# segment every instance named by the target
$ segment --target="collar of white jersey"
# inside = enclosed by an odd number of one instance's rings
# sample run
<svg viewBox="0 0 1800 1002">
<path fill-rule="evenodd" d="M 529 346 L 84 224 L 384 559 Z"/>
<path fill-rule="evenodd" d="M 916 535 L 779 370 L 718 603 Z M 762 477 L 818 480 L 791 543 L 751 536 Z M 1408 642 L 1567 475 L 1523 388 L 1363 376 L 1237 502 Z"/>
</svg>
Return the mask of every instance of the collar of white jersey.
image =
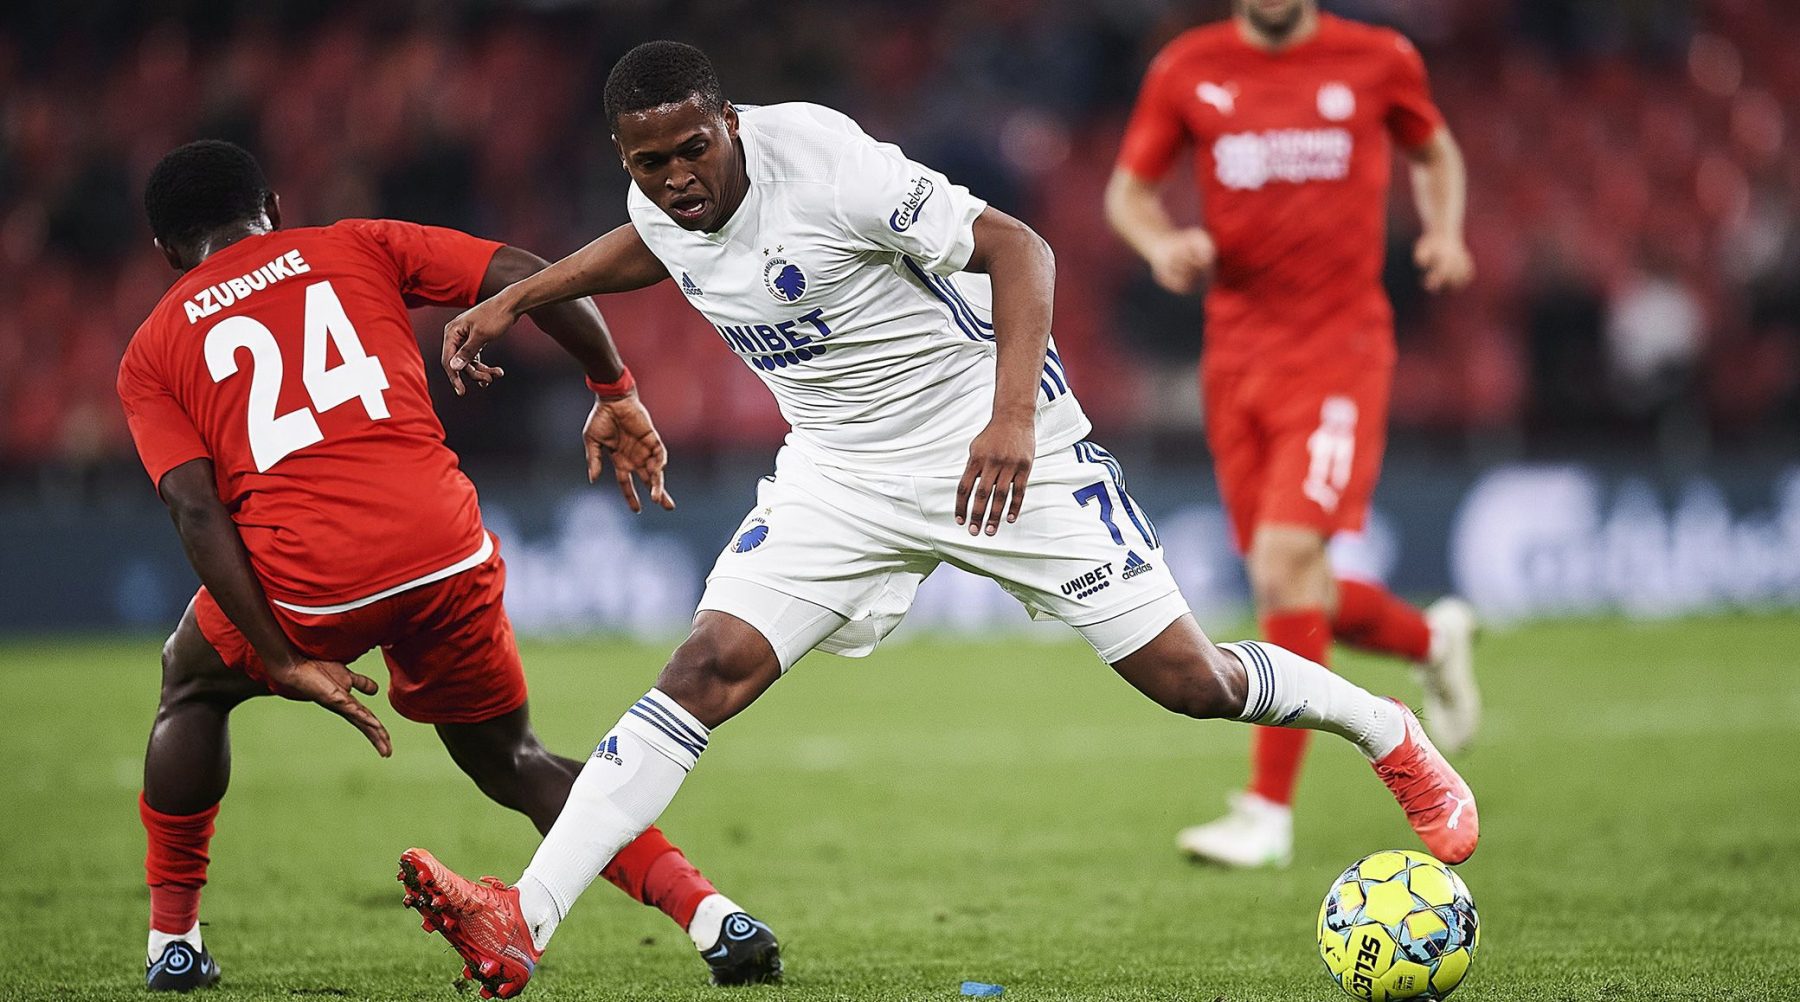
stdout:
<svg viewBox="0 0 1800 1002">
<path fill-rule="evenodd" d="M 752 129 L 746 126 L 740 116 L 739 143 L 744 152 L 746 179 L 746 190 L 743 199 L 723 226 L 714 232 L 697 231 L 699 236 L 714 243 L 723 244 L 727 242 L 746 225 L 745 220 L 753 214 L 753 200 L 758 196 L 758 189 L 753 180 L 755 163 L 760 156 L 751 139 Z"/>
</svg>

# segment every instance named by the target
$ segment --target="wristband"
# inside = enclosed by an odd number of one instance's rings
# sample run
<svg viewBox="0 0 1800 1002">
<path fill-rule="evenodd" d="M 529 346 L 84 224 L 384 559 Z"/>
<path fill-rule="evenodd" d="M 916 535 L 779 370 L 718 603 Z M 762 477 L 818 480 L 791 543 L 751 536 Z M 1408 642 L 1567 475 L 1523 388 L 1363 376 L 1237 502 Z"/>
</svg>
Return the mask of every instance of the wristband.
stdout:
<svg viewBox="0 0 1800 1002">
<path fill-rule="evenodd" d="M 629 368 L 622 367 L 621 375 L 617 380 L 609 383 L 600 383 L 595 381 L 590 377 L 586 378 L 586 384 L 595 394 L 603 398 L 621 398 L 630 394 L 636 387 L 636 382 Z"/>
</svg>

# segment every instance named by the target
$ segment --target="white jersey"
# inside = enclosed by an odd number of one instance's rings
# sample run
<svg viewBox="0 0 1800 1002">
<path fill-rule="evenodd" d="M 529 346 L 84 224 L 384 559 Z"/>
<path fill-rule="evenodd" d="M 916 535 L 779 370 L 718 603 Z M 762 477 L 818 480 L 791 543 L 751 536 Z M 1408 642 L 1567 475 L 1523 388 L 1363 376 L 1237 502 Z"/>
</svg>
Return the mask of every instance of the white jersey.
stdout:
<svg viewBox="0 0 1800 1002">
<path fill-rule="evenodd" d="M 816 104 L 794 103 L 738 109 L 750 188 L 726 225 L 713 234 L 682 229 L 633 184 L 627 200 L 632 224 L 687 297 L 771 390 L 791 428 L 788 444 L 818 463 L 842 469 L 930 476 L 959 476 L 967 464 L 969 443 L 990 420 L 997 368 L 988 277 L 961 272 L 974 250 L 973 222 L 987 204 L 938 172 L 910 160 L 895 146 L 875 141 L 847 116 Z M 1090 430 L 1052 343 L 1039 385 L 1036 420 L 1039 455 L 1070 447 Z"/>
</svg>

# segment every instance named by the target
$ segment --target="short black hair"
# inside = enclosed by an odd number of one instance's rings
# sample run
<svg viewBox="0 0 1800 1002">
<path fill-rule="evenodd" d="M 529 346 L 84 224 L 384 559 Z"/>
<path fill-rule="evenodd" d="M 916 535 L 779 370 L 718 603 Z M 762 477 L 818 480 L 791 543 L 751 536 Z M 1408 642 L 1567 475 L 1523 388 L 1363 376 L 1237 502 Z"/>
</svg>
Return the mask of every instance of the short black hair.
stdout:
<svg viewBox="0 0 1800 1002">
<path fill-rule="evenodd" d="M 612 68 L 604 86 L 604 103 L 609 125 L 615 125 L 622 115 L 684 101 L 697 94 L 708 110 L 721 110 L 724 104 L 720 83 L 708 57 L 696 47 L 675 41 L 660 40 L 641 44 L 628 51 Z"/>
<path fill-rule="evenodd" d="M 186 248 L 225 226 L 256 219 L 263 211 L 270 188 L 258 163 L 246 149 L 226 141 L 209 139 L 187 143 L 166 154 L 152 169 L 144 191 L 144 206 L 153 235 L 166 246 Z"/>
</svg>

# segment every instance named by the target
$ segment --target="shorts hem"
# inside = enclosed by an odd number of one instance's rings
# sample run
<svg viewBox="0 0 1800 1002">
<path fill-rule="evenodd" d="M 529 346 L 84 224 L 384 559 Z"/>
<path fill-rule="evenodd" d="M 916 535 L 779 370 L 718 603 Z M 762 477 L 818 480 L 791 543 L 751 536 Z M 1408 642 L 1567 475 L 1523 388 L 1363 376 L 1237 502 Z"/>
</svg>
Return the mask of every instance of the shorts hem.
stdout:
<svg viewBox="0 0 1800 1002">
<path fill-rule="evenodd" d="M 863 649 L 858 645 L 833 645 L 832 637 L 852 620 L 849 616 L 830 606 L 750 578 L 723 576 L 716 579 L 724 588 L 714 588 L 715 580 L 709 579 L 695 613 L 710 611 L 732 616 L 757 631 L 770 646 L 783 674 L 808 653 L 820 649 L 846 656 L 859 657 L 871 652 L 873 648 Z M 771 609 L 754 594 L 753 590 L 777 595 L 789 602 L 811 607 L 817 613 L 809 613 L 790 604 L 786 609 Z M 814 634 L 825 616 L 835 620 L 829 633 L 815 639 L 808 634 Z M 805 620 L 795 620 L 796 610 Z"/>
<path fill-rule="evenodd" d="M 859 614 L 858 610 L 845 608 L 829 596 L 819 593 L 811 593 L 786 581 L 776 582 L 764 577 L 734 573 L 715 572 L 707 577 L 702 591 L 701 604 L 695 611 L 700 611 L 707 608 L 704 604 L 706 594 L 716 581 L 734 581 L 775 592 L 784 596 L 818 606 L 850 620 L 855 620 Z M 711 611 L 730 612 L 725 609 L 715 609 Z"/>
<path fill-rule="evenodd" d="M 516 711 L 527 703 L 528 695 L 522 692 L 517 698 L 501 704 L 500 708 L 491 710 L 473 710 L 461 709 L 444 712 L 436 712 L 429 708 L 419 708 L 405 707 L 390 700 L 390 704 L 401 717 L 416 723 L 431 725 L 456 725 L 484 723 Z"/>
<path fill-rule="evenodd" d="M 1191 614 L 1191 609 L 1177 588 L 1106 618 L 1081 626 L 1070 623 L 1108 664 L 1115 664 L 1146 646 L 1182 616 Z"/>
</svg>

